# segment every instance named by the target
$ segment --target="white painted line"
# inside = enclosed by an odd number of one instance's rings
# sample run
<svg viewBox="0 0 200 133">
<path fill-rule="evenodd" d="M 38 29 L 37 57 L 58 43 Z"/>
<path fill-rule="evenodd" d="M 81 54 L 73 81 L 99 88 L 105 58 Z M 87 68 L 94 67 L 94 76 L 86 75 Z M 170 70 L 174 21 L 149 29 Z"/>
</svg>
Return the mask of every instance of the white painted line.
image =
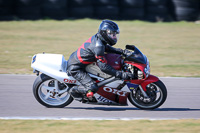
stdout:
<svg viewBox="0 0 200 133">
<path fill-rule="evenodd" d="M 89 118 L 65 118 L 59 117 L 61 118 L 57 117 L 0 117 L 0 119 L 7 120 L 121 120 L 125 121 L 134 120 L 153 120 L 151 121 L 160 120 L 179 120 L 181 119 L 175 118 L 97 118 L 93 117 Z"/>
<path fill-rule="evenodd" d="M 36 76 L 36 74 L 0 74 L 0 75 L 5 76 Z"/>
<path fill-rule="evenodd" d="M 173 79 L 200 79 L 199 77 L 157 77 L 160 78 Z"/>
</svg>

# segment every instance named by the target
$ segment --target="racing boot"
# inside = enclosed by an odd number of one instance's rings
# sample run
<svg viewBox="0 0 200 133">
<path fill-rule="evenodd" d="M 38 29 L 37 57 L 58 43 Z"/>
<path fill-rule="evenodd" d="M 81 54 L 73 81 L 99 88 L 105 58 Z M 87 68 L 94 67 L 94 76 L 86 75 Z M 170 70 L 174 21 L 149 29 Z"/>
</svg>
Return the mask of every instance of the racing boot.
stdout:
<svg viewBox="0 0 200 133">
<path fill-rule="evenodd" d="M 81 87 L 79 86 L 74 86 L 74 88 L 73 86 L 69 92 L 75 100 L 81 101 L 83 98 L 83 94 L 87 94 L 85 93 L 87 92 L 82 85 Z"/>
<path fill-rule="evenodd" d="M 88 83 L 83 86 L 82 85 L 73 87 L 71 90 L 72 97 L 73 96 L 77 98 L 83 97 L 83 95 L 87 95 L 86 96 L 89 100 L 93 100 L 92 99 L 94 95 L 94 92 L 95 94 L 98 90 L 98 87 L 96 83 L 92 82 Z"/>
<path fill-rule="evenodd" d="M 73 89 L 73 91 L 74 91 L 80 95 L 80 94 L 85 95 L 86 95 L 86 97 L 90 100 L 92 100 L 94 94 L 91 89 L 87 87 L 86 89 L 84 86 L 79 86 Z M 87 88 L 88 88 L 88 89 L 87 90 Z"/>
</svg>

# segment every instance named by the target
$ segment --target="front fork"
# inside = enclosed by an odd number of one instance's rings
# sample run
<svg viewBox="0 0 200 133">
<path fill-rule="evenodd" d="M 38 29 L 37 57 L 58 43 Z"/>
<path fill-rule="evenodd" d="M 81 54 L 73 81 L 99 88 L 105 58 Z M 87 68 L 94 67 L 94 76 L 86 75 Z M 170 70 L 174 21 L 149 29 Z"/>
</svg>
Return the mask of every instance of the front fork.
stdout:
<svg viewBox="0 0 200 133">
<path fill-rule="evenodd" d="M 146 92 L 147 90 L 146 86 L 149 84 L 154 83 L 152 82 L 157 82 L 159 80 L 158 77 L 157 77 L 153 75 L 148 75 L 150 76 L 146 79 L 142 81 L 141 79 L 141 82 L 137 80 L 137 81 L 133 80 L 130 82 L 134 84 L 134 83 L 138 85 L 140 90 L 142 93 L 145 99 L 148 101 L 150 100 L 149 97 Z M 130 87 L 129 87 L 130 89 L 132 88 Z"/>
<path fill-rule="evenodd" d="M 142 82 L 141 85 L 142 88 L 146 93 L 147 89 L 146 91 L 146 86 L 151 83 L 156 82 L 160 79 L 159 78 L 153 75 L 149 75 L 149 77 Z"/>
</svg>

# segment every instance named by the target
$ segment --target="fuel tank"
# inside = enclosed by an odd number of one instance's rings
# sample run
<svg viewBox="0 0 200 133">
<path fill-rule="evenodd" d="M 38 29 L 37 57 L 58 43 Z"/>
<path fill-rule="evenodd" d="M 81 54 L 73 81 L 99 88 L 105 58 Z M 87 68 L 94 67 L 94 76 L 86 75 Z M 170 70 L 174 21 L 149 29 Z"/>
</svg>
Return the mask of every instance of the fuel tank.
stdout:
<svg viewBox="0 0 200 133">
<path fill-rule="evenodd" d="M 115 69 L 117 70 L 121 70 L 122 66 L 122 59 L 121 55 L 115 54 L 105 54 L 105 57 L 107 61 L 107 63 Z M 109 78 L 112 76 L 110 75 L 109 75 L 101 71 L 99 67 L 98 67 L 96 63 L 93 63 L 91 64 L 86 67 L 86 71 L 89 73 L 99 76 L 103 78 Z"/>
</svg>

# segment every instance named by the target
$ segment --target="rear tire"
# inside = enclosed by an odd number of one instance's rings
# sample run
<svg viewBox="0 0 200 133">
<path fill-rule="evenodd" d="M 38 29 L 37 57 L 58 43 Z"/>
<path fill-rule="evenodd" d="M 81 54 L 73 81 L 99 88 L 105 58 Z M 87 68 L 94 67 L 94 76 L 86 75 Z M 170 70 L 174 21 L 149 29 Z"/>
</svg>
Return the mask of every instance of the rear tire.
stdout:
<svg viewBox="0 0 200 133">
<path fill-rule="evenodd" d="M 149 97 L 151 97 L 151 102 L 145 102 L 142 100 L 140 99 L 144 98 L 138 87 L 135 92 L 136 92 L 134 95 L 133 90 L 130 94 L 129 97 L 129 101 L 135 106 L 141 109 L 154 109 L 160 107 L 165 101 L 167 97 L 167 90 L 165 86 L 162 82 L 162 81 L 159 80 L 159 81 L 152 83 L 146 86 L 150 86 L 153 87 L 152 91 L 148 93 L 149 92 L 146 92 Z M 150 88 L 146 88 L 149 89 L 150 91 Z"/>
<path fill-rule="evenodd" d="M 50 93 L 48 89 L 44 89 L 46 86 L 46 88 L 48 87 L 50 88 L 55 86 L 55 83 L 53 83 L 58 81 L 44 74 L 40 74 L 36 79 L 33 85 L 33 93 L 37 101 L 41 104 L 47 107 L 54 108 L 62 108 L 70 104 L 73 100 L 72 96 L 67 92 L 66 91 L 64 97 L 61 96 L 64 94 L 64 93 L 56 98 L 52 96 L 52 93 Z M 61 89 L 61 84 L 62 83 L 58 82 L 59 89 Z M 48 96 L 48 94 L 51 94 L 51 95 Z"/>
</svg>

